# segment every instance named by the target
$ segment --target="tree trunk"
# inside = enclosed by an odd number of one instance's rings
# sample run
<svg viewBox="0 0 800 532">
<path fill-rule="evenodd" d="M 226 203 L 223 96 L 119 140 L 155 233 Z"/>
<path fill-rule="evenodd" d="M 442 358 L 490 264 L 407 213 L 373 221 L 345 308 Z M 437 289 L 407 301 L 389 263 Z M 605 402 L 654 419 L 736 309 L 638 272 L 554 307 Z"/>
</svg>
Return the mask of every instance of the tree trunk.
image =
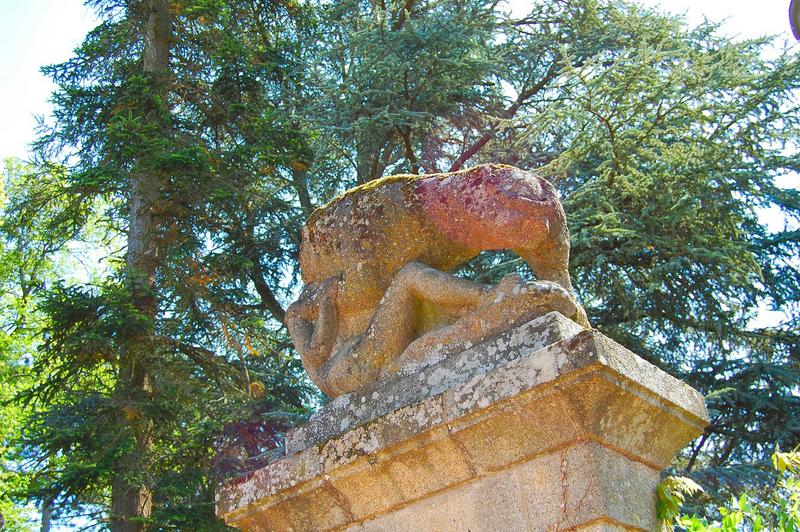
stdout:
<svg viewBox="0 0 800 532">
<path fill-rule="evenodd" d="M 50 532 L 51 527 L 52 511 L 52 500 L 44 500 L 42 504 L 42 508 L 41 523 L 40 532 Z"/>
<path fill-rule="evenodd" d="M 153 444 L 153 421 L 141 407 L 152 398 L 151 366 L 154 355 L 153 330 L 157 307 L 155 280 L 159 259 L 157 233 L 159 222 L 155 208 L 159 202 L 162 179 L 157 169 L 143 159 L 138 162 L 131 179 L 129 223 L 126 259 L 126 279 L 134 305 L 141 314 L 149 319 L 149 324 L 145 331 L 127 341 L 121 352 L 115 394 L 120 410 L 120 429 L 132 437 L 133 446 L 116 461 L 116 478 L 112 482 L 112 503 L 111 530 L 129 532 L 145 530 L 152 511 L 152 491 L 145 481 L 148 458 Z M 129 7 L 132 17 L 137 17 L 141 23 L 144 44 L 142 61 L 143 73 L 149 79 L 155 94 L 161 96 L 161 102 L 166 101 L 165 80 L 168 68 L 171 27 L 169 0 L 130 0 Z M 157 104 L 148 101 L 144 118 L 156 124 L 162 124 Z"/>
</svg>

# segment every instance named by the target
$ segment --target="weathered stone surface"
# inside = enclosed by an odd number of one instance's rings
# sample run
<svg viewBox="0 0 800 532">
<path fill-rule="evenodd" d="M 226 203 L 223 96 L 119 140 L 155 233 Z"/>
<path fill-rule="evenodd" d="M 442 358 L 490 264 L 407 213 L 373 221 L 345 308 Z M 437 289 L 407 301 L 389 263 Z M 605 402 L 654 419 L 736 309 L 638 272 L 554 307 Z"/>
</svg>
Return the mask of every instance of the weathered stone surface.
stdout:
<svg viewBox="0 0 800 532">
<path fill-rule="evenodd" d="M 651 529 L 654 517 L 654 489 L 659 473 L 678 449 L 702 431 L 708 417 L 700 394 L 595 331 L 585 330 L 554 312 L 429 366 L 380 387 L 341 396 L 290 437 L 287 457 L 243 478 L 225 484 L 217 492 L 217 511 L 228 523 L 246 530 L 329 530 L 356 526 L 372 530 L 424 530 L 499 529 L 559 530 L 582 526 L 592 530 Z"/>
<path fill-rule="evenodd" d="M 565 530 L 577 527 L 582 530 L 653 530 L 657 527 L 654 512 L 656 497 L 654 488 L 644 496 L 640 493 L 642 486 L 655 487 L 659 478 L 658 471 L 590 441 L 541 456 L 435 495 L 417 503 L 355 525 L 350 529 L 359 531 L 484 530 Z"/>
<path fill-rule="evenodd" d="M 404 416 L 409 422 L 428 422 L 436 418 L 428 403 L 422 404 L 418 409 L 398 410 L 461 384 L 502 364 L 518 358 L 528 356 L 546 346 L 573 336 L 584 329 L 561 314 L 553 312 L 508 331 L 474 346 L 469 342 L 460 343 L 463 352 L 450 356 L 452 346 L 435 346 L 429 357 L 400 371 L 394 380 L 376 383 L 359 391 L 339 396 L 313 415 L 307 424 L 293 431 L 288 435 L 286 445 L 287 453 L 293 453 L 323 441 L 392 412 L 399 419 Z M 421 430 L 423 426 L 410 427 L 402 426 L 404 434 L 407 429 Z"/>
<path fill-rule="evenodd" d="M 484 165 L 455 173 L 393 176 L 352 189 L 312 214 L 303 231 L 300 259 L 305 287 L 298 300 L 287 309 L 286 324 L 311 379 L 330 397 L 359 389 L 375 381 L 391 379 L 404 368 L 423 362 L 439 344 L 458 350 L 458 341 L 473 343 L 548 312 L 557 311 L 587 326 L 586 314 L 572 296 L 568 270 L 569 238 L 565 215 L 554 188 L 546 180 L 523 170 L 503 165 Z M 516 276 L 507 277 L 497 287 L 486 286 L 446 273 L 484 250 L 511 249 L 528 263 L 540 281 L 527 284 Z"/>
</svg>

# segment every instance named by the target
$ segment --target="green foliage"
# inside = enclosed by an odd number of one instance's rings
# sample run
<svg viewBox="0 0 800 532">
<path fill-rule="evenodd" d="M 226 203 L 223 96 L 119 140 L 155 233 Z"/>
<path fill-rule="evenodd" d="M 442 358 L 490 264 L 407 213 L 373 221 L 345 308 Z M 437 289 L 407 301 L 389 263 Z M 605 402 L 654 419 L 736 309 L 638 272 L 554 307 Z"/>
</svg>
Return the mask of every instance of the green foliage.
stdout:
<svg viewBox="0 0 800 532">
<path fill-rule="evenodd" d="M 498 92 L 498 88 L 484 81 L 490 76 L 493 59 L 486 43 L 492 40 L 498 24 L 497 14 L 491 9 L 490 2 L 466 2 L 450 5 L 427 2 L 417 3 L 412 13 L 400 2 L 374 4 L 352 0 L 323 7 L 321 31 L 326 38 L 320 52 L 328 79 L 321 87 L 330 107 L 314 118 L 321 121 L 317 124 L 332 132 L 338 145 L 355 147 L 354 160 L 357 182 L 362 183 L 392 173 L 407 171 L 417 173 L 421 164 L 433 168 L 418 160 L 414 147 L 423 139 L 434 136 L 439 118 L 461 114 L 465 103 L 485 99 L 485 95 Z"/>
<path fill-rule="evenodd" d="M 792 138 L 796 137 L 798 116 L 793 97 L 800 75 L 798 58 L 788 53 L 769 63 L 762 58 L 763 41 L 734 43 L 714 36 L 714 26 L 706 25 L 689 32 L 674 26 L 655 24 L 651 14 L 627 10 L 616 24 L 622 31 L 636 30 L 640 40 L 635 47 L 570 69 L 569 105 L 552 108 L 553 120 L 570 122 L 575 132 L 568 147 L 544 169 L 561 183 L 573 236 L 573 266 L 579 289 L 595 326 L 708 394 L 712 425 L 683 465 L 692 470 L 700 463 L 708 469 L 697 477 L 718 500 L 730 488 L 737 491 L 760 476 L 726 464 L 758 463 L 772 440 L 786 446 L 795 445 L 800 427 L 792 413 L 800 406 L 794 390 L 799 380 L 796 263 L 798 251 L 797 233 L 790 226 L 772 233 L 760 221 L 761 210 L 769 205 L 797 223 L 797 191 L 777 188 L 774 177 L 798 169 Z M 764 328 L 751 325 L 762 305 L 785 311 L 787 322 Z"/>
<path fill-rule="evenodd" d="M 0 512 L 5 520 L 5 530 L 17 531 L 30 530 L 34 506 L 31 502 L 15 500 L 12 495 L 26 489 L 30 480 L 18 470 L 17 464 L 21 450 L 17 443 L 25 423 L 26 411 L 21 405 L 12 402 L 14 395 L 29 386 L 34 379 L 29 373 L 26 361 L 30 359 L 35 348 L 36 340 L 33 332 L 37 323 L 37 317 L 31 304 L 30 294 L 34 286 L 44 279 L 52 265 L 39 254 L 27 253 L 27 245 L 35 231 L 15 233 L 13 238 L 0 238 L 0 310 L 0 368 Z M 0 214 L 7 212 L 3 191 L 12 196 L 22 187 L 27 168 L 17 161 L 6 160 L 4 178 L 0 182 Z M 6 233 L 8 229 L 0 215 L 0 232 Z"/>
<path fill-rule="evenodd" d="M 684 501 L 684 495 L 690 495 L 699 491 L 699 486 L 693 483 L 687 484 L 687 479 L 676 479 L 672 477 L 663 480 L 659 487 L 659 518 L 661 522 L 662 530 L 673 530 L 676 523 L 687 531 L 698 532 L 717 530 L 725 532 L 733 532 L 744 529 L 756 532 L 767 530 L 793 532 L 800 529 L 800 452 L 783 453 L 775 451 L 772 456 L 773 467 L 778 477 L 768 499 L 762 502 L 753 499 L 744 493 L 737 497 L 731 497 L 729 504 L 718 508 L 718 515 L 711 524 L 707 519 L 691 516 L 681 516 L 679 511 Z M 662 511 L 663 507 L 669 510 Z"/>
<path fill-rule="evenodd" d="M 701 487 L 691 479 L 685 477 L 667 476 L 657 485 L 657 516 L 661 524 L 661 530 L 671 532 L 674 530 L 674 525 L 686 500 L 686 498 L 702 491 Z"/>
</svg>

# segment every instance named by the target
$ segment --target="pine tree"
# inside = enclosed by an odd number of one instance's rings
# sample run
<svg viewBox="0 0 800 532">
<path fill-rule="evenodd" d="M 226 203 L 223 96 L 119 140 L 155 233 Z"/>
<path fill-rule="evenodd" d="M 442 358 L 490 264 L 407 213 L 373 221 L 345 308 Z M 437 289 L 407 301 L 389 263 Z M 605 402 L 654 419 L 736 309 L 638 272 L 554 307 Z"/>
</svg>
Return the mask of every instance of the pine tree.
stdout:
<svg viewBox="0 0 800 532">
<path fill-rule="evenodd" d="M 482 162 L 508 163 L 541 172 L 560 188 L 574 239 L 571 266 L 577 289 L 596 328 L 707 394 L 713 424 L 674 466 L 695 476 L 718 501 L 746 486 L 765 486 L 768 457 L 775 444 L 791 449 L 800 438 L 796 389 L 800 380 L 798 225 L 800 197 L 796 188 L 778 187 L 776 179 L 797 171 L 798 108 L 795 95 L 800 79 L 800 61 L 795 50 L 787 49 L 766 60 L 770 39 L 737 41 L 722 37 L 711 22 L 689 29 L 680 19 L 622 2 L 573 0 L 564 2 L 536 2 L 524 17 L 504 16 L 492 2 L 460 2 L 444 14 L 438 2 L 354 2 L 343 7 L 351 16 L 327 14 L 320 25 L 334 44 L 321 51 L 328 61 L 320 86 L 327 90 L 329 107 L 311 109 L 311 126 L 335 148 L 339 162 L 319 168 L 348 168 L 358 182 L 398 171 L 454 170 Z M 486 254 L 463 271 L 487 282 L 522 265 L 509 254 Z M 784 314 L 783 323 L 760 327 L 755 320 L 764 307 Z M 767 210 L 788 221 L 786 227 L 768 227 L 761 215 Z M 422 89 L 427 107 L 407 97 L 406 86 Z M 432 29 L 445 20 L 447 32 Z"/>
<path fill-rule="evenodd" d="M 35 227 L 42 246 L 51 253 L 93 235 L 94 255 L 109 254 L 105 275 L 86 284 L 63 282 L 37 288 L 34 294 L 43 315 L 42 344 L 31 371 L 40 377 L 17 396 L 30 412 L 21 444 L 32 483 L 21 494 L 52 501 L 57 511 L 69 512 L 69 503 L 81 505 L 115 530 L 141 530 L 153 523 L 197 529 L 222 526 L 213 517 L 214 441 L 224 437 L 225 421 L 239 420 L 246 454 L 257 454 L 275 444 L 288 419 L 303 412 L 312 396 L 280 324 L 289 287 L 279 266 L 296 254 L 301 209 L 295 205 L 296 189 L 286 179 L 305 156 L 305 134 L 278 105 L 283 85 L 295 83 L 296 40 L 308 16 L 299 5 L 262 2 L 136 0 L 91 2 L 104 19 L 66 63 L 44 68 L 57 84 L 54 118 L 37 142 L 35 166 L 26 177 L 26 185 L 10 199 L 4 222 L 10 233 Z"/>
</svg>

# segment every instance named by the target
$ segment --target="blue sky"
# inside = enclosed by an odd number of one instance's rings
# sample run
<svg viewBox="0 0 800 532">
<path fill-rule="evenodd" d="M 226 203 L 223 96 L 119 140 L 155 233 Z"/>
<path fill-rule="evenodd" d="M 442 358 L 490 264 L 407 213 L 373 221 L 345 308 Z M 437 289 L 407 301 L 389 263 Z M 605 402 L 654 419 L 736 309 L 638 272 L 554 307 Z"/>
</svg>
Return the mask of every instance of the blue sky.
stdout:
<svg viewBox="0 0 800 532">
<path fill-rule="evenodd" d="M 25 158 L 28 144 L 34 139 L 35 115 L 48 115 L 50 110 L 48 100 L 53 86 L 39 71 L 40 66 L 60 62 L 69 58 L 73 49 L 80 43 L 83 37 L 95 24 L 93 13 L 83 5 L 82 0 L 0 0 L 0 71 L 3 75 L 0 85 L 0 101 L 2 105 L 2 126 L 0 130 L 0 159 L 11 156 Z"/>
</svg>

